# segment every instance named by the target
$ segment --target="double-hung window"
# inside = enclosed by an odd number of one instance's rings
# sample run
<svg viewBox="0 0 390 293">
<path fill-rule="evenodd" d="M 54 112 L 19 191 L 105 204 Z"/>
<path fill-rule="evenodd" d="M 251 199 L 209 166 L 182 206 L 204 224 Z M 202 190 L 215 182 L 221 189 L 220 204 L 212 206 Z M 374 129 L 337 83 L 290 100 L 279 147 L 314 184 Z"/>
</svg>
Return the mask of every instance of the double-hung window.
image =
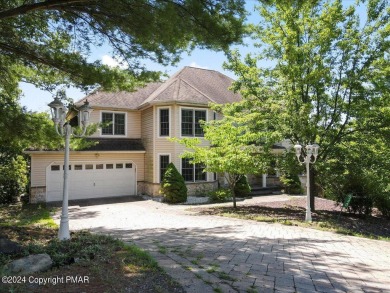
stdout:
<svg viewBox="0 0 390 293">
<path fill-rule="evenodd" d="M 185 181 L 189 182 L 206 181 L 206 172 L 204 172 L 204 168 L 205 168 L 204 164 L 192 164 L 190 163 L 190 159 L 186 158 L 182 158 L 182 175 Z"/>
<path fill-rule="evenodd" d="M 206 121 L 206 110 L 183 109 L 182 109 L 181 112 L 181 135 L 184 136 L 188 136 L 203 137 L 204 133 L 200 122 L 202 121 Z"/>
<path fill-rule="evenodd" d="M 170 162 L 170 156 L 168 155 L 160 155 L 160 181 L 161 183 L 163 179 L 168 166 Z"/>
<path fill-rule="evenodd" d="M 169 136 L 170 134 L 170 129 L 169 108 L 161 108 L 163 109 L 159 109 L 159 124 L 160 122 L 159 129 L 159 136 Z"/>
<path fill-rule="evenodd" d="M 122 113 L 103 112 L 102 115 L 102 122 L 104 125 L 102 128 L 102 135 L 125 135 L 125 115 L 126 114 Z"/>
</svg>

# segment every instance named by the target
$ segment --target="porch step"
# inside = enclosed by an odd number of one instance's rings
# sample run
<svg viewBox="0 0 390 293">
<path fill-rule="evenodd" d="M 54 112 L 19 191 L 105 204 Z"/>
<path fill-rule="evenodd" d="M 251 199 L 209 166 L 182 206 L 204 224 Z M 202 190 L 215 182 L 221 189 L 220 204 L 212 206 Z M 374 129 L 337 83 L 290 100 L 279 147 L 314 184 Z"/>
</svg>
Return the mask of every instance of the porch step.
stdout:
<svg viewBox="0 0 390 293">
<path fill-rule="evenodd" d="M 250 196 L 254 196 L 271 195 L 282 194 L 281 189 L 282 191 L 282 187 L 278 186 L 270 186 L 266 187 L 258 186 L 252 186 Z"/>
</svg>

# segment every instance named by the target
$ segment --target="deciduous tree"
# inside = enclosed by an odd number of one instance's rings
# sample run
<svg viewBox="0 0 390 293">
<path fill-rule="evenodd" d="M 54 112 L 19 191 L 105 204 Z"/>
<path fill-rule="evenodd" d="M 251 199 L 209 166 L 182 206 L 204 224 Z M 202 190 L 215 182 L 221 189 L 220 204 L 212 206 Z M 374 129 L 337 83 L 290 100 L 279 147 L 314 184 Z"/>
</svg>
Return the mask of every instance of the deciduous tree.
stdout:
<svg viewBox="0 0 390 293">
<path fill-rule="evenodd" d="M 268 166 L 271 153 L 272 146 L 274 142 L 280 140 L 280 137 L 273 132 L 269 138 L 270 132 L 264 131 L 267 127 L 268 119 L 263 118 L 268 114 L 258 111 L 236 111 L 237 107 L 242 109 L 242 103 L 234 103 L 236 104 L 218 105 L 214 105 L 214 110 L 218 111 L 223 117 L 222 119 L 208 121 L 203 124 L 204 135 L 204 139 L 192 138 L 174 139 L 185 146 L 189 149 L 183 153 L 183 157 L 190 158 L 193 163 L 201 163 L 205 165 L 204 172 L 212 172 L 224 174 L 227 183 L 233 197 L 233 205 L 236 209 L 236 190 L 235 188 L 241 177 L 247 174 L 258 174 L 264 172 Z M 257 131 L 253 131 L 254 121 L 258 130 L 263 122 L 263 131 Z"/>
<path fill-rule="evenodd" d="M 363 1 L 357 3 L 366 7 L 366 15 L 357 13 L 358 7 L 353 5 L 346 7 L 341 0 L 299 0 L 294 1 L 274 0 L 262 1 L 258 9 L 261 19 L 260 24 L 253 24 L 250 29 L 260 52 L 254 52 L 243 60 L 238 52 L 231 53 L 227 67 L 239 77 L 233 88 L 242 94 L 244 98 L 258 104 L 265 111 L 271 113 L 273 129 L 294 144 L 298 143 L 305 144 L 316 142 L 320 145 L 320 152 L 317 162 L 325 162 L 335 155 L 335 146 L 347 140 L 355 131 L 368 134 L 374 130 L 383 134 L 389 126 L 389 113 L 383 109 L 388 105 L 388 94 L 390 59 L 389 55 L 390 41 L 390 7 L 387 0 Z M 316 170 L 321 164 L 311 165 L 311 178 L 315 179 Z M 311 206 L 314 211 L 314 180 L 312 180 L 312 195 Z"/>
</svg>

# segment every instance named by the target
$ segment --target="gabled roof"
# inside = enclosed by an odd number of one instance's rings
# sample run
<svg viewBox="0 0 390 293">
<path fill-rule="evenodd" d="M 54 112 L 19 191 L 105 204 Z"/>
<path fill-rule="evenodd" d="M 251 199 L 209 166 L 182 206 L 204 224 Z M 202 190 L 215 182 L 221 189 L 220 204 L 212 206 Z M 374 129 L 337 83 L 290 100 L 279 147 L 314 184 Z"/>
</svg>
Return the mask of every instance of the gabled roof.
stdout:
<svg viewBox="0 0 390 293">
<path fill-rule="evenodd" d="M 213 70 L 204 69 L 186 66 L 170 78 L 146 99 L 139 107 L 143 107 L 146 105 L 156 103 L 181 102 L 185 103 L 202 104 L 216 103 L 221 104 L 240 101 L 240 96 L 228 90 L 234 80 L 223 74 Z"/>
<path fill-rule="evenodd" d="M 163 83 L 149 83 L 144 88 L 140 88 L 133 92 L 105 92 L 101 91 L 92 93 L 76 103 L 77 105 L 87 99 L 92 107 L 104 107 L 126 109 L 134 110 L 141 109 L 153 104 L 170 103 L 184 103 L 204 105 L 211 103 L 216 103 L 220 104 L 236 102 L 241 99 L 239 94 L 234 94 L 229 88 L 234 80 L 223 74 L 213 70 L 204 69 L 186 66 Z"/>
</svg>

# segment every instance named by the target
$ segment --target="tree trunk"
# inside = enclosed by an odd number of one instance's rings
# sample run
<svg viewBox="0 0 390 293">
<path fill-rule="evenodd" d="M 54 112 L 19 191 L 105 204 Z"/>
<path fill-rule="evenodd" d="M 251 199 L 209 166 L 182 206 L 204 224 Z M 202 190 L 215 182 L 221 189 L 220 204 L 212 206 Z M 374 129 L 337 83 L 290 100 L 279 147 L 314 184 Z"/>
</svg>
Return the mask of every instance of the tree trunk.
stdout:
<svg viewBox="0 0 390 293">
<path fill-rule="evenodd" d="M 316 172 L 313 166 L 314 165 L 310 165 L 310 208 L 313 213 L 315 210 L 315 196 L 317 196 L 317 191 L 315 183 L 316 179 Z"/>
<path fill-rule="evenodd" d="M 233 187 L 231 190 L 232 191 L 233 203 L 233 208 L 236 209 L 237 208 L 236 201 L 236 195 Z"/>
</svg>

